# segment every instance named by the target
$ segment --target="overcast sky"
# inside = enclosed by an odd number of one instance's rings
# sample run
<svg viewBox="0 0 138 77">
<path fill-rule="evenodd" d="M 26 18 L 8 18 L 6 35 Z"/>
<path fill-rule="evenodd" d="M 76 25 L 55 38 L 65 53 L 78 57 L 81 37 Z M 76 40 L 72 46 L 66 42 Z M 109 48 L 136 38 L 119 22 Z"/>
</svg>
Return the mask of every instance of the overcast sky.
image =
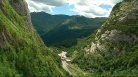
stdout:
<svg viewBox="0 0 138 77">
<path fill-rule="evenodd" d="M 26 0 L 28 4 L 30 11 L 31 12 L 38 12 L 42 11 L 52 14 L 59 14 L 74 15 L 83 15 L 83 16 L 92 18 L 97 17 L 108 17 L 111 11 L 111 10 L 115 4 L 123 0 Z"/>
</svg>

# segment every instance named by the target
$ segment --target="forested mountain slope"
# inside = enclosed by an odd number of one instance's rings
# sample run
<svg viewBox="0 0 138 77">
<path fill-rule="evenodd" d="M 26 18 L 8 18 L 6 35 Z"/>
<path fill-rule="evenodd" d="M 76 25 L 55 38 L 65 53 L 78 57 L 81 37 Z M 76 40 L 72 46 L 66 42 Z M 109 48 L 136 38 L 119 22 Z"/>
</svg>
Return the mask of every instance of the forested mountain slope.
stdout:
<svg viewBox="0 0 138 77">
<path fill-rule="evenodd" d="M 94 76 L 114 76 L 133 77 L 137 77 L 138 75 L 138 0 L 123 0 L 123 1 L 117 4 L 113 9 L 109 17 L 99 30 L 94 34 L 89 37 L 83 42 L 81 40 L 81 43 L 71 49 L 71 50 L 76 52 L 77 51 L 78 53 L 76 57 L 72 62 L 74 64 L 78 64 L 79 67 L 86 71 L 90 72 L 94 74 Z"/>
<path fill-rule="evenodd" d="M 101 26 L 106 19 L 106 18 L 103 17 L 99 18 L 88 18 L 81 16 L 73 15 L 75 16 L 61 15 L 51 15 L 47 13 L 43 12 L 32 12 L 31 14 L 32 22 L 34 26 L 42 38 L 45 44 L 49 46 L 54 46 L 59 47 L 63 46 L 64 47 L 71 47 L 71 46 L 76 44 L 77 42 L 77 38 L 83 38 L 88 36 Z"/>
<path fill-rule="evenodd" d="M 64 75 L 68 74 L 62 69 L 61 70 L 60 58 L 55 55 L 50 49 L 46 47 L 41 39 L 33 27 L 31 23 L 30 16 L 28 12 L 27 5 L 25 1 L 26 0 L 0 0 L 0 77 L 41 77 L 39 76 L 48 77 L 67 77 Z"/>
<path fill-rule="evenodd" d="M 88 18 L 81 16 L 76 16 L 78 17 L 71 18 L 66 20 L 60 24 L 56 25 L 58 26 L 56 27 L 50 31 L 42 35 L 41 36 L 44 41 L 46 45 L 52 45 L 57 46 L 55 47 L 62 46 L 68 48 L 72 46 L 73 45 L 77 44 L 77 38 L 84 38 L 90 35 L 91 34 L 97 29 L 101 26 L 106 19 L 107 18 Z"/>
<path fill-rule="evenodd" d="M 58 26 L 57 25 L 63 22 L 67 19 L 75 17 L 75 16 L 61 15 L 53 15 L 43 12 L 32 12 L 31 15 L 31 17 L 33 25 L 40 35 L 44 34 L 48 32 L 54 28 Z"/>
</svg>

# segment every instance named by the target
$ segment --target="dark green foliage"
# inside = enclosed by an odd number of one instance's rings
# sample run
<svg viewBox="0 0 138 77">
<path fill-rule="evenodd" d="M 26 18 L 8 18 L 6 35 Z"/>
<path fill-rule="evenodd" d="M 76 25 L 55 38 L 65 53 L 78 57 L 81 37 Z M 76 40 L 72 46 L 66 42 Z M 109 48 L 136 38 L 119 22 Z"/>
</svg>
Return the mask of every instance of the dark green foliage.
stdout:
<svg viewBox="0 0 138 77">
<path fill-rule="evenodd" d="M 63 41 L 62 42 L 53 44 L 53 46 L 60 48 L 61 47 L 69 48 L 72 47 L 72 46 L 77 44 L 77 39 L 75 38 L 71 38 L 73 39 L 70 39 Z"/>
<path fill-rule="evenodd" d="M 61 23 L 65 20 L 71 18 L 72 18 L 72 16 L 62 15 L 51 15 L 47 13 L 43 12 L 32 12 L 31 15 L 31 17 L 33 25 L 37 31 L 40 35 L 44 34 L 56 27 L 57 25 Z"/>
<path fill-rule="evenodd" d="M 92 33 L 93 33 L 94 30 L 100 27 L 103 22 L 104 22 L 106 18 L 94 18 L 92 19 L 79 16 L 75 16 L 59 15 L 51 15 L 44 12 L 37 12 L 39 13 L 34 12 L 30 14 L 32 15 L 31 16 L 33 24 L 36 29 L 41 36 L 44 41 L 46 45 L 51 46 L 61 47 L 60 46 L 66 47 L 70 47 L 76 44 L 77 42 L 77 38 L 83 38 L 88 36 Z"/>
<path fill-rule="evenodd" d="M 2 50 L 0 51 L 2 55 L 0 56 L 1 62 L 0 64 L 3 66 L 0 67 L 2 70 L 0 71 L 1 75 L 0 76 L 21 76 L 26 77 L 31 76 L 35 77 L 39 76 L 43 76 L 47 77 L 51 76 L 58 77 L 62 77 L 64 73 L 61 73 L 61 69 L 57 69 L 59 68 L 61 64 L 56 63 L 60 61 L 60 58 L 55 55 L 52 55 L 55 53 L 49 54 L 52 52 L 48 53 L 47 52 L 51 51 L 49 50 L 45 50 L 45 48 L 41 48 L 41 50 L 38 50 L 32 51 L 32 49 L 33 48 L 29 47 L 23 50 L 18 49 L 14 50 L 15 49 L 6 50 Z M 41 53 L 41 51 L 46 51 L 43 53 Z M 56 60 L 54 59 L 55 57 L 56 59 Z M 55 61 L 58 60 L 57 62 Z M 62 74 L 59 74 L 60 73 Z"/>
<path fill-rule="evenodd" d="M 98 52 L 102 55 L 100 56 L 95 56 L 95 54 L 91 54 L 85 55 L 87 54 L 80 52 L 82 53 L 79 53 L 77 57 L 74 59 L 72 63 L 75 63 L 79 65 L 79 67 L 80 67 L 86 71 L 88 71 L 92 73 L 95 73 L 100 76 L 126 76 L 130 77 L 133 76 L 131 77 L 135 76 L 134 77 L 138 76 L 138 64 L 137 66 L 138 62 L 138 56 L 137 58 L 138 53 L 138 49 L 137 51 L 138 47 L 137 48 L 138 44 L 136 46 L 132 46 L 131 49 L 127 46 L 129 45 L 125 43 L 117 43 L 115 44 L 111 44 L 107 46 L 111 46 L 110 47 L 107 53 L 103 52 Z M 112 46 L 122 48 L 123 46 L 123 50 L 127 50 L 125 51 L 112 52 Z M 125 47 L 124 45 L 125 44 Z"/>
<path fill-rule="evenodd" d="M 79 16 L 69 19 L 66 20 L 60 24 L 52 30 L 47 33 L 46 33 L 42 35 L 41 36 L 44 41 L 46 45 L 51 46 L 57 46 L 59 47 L 60 45 L 64 47 L 70 47 L 76 44 L 77 42 L 77 40 L 75 39 L 79 38 L 83 38 L 88 36 L 92 33 L 95 32 L 93 31 L 100 27 L 105 20 L 107 18 L 87 18 L 80 16 Z"/>
<path fill-rule="evenodd" d="M 2 0 L 3 2 L 3 6 L 0 6 L 0 46 L 0 77 L 41 77 L 39 76 L 48 77 L 64 77 L 68 76 L 68 73 L 67 73 L 61 68 L 60 57 L 57 56 L 57 54 L 53 53 L 53 51 L 46 47 L 43 42 L 33 28 L 32 25 L 27 25 L 27 16 L 22 16 L 18 13 L 16 11 L 20 12 L 20 11 L 13 9 L 13 8 L 9 2 L 11 0 Z"/>
<path fill-rule="evenodd" d="M 121 8 L 120 7 L 121 2 L 117 4 L 113 7 L 112 11 L 116 12 L 117 11 Z"/>
</svg>

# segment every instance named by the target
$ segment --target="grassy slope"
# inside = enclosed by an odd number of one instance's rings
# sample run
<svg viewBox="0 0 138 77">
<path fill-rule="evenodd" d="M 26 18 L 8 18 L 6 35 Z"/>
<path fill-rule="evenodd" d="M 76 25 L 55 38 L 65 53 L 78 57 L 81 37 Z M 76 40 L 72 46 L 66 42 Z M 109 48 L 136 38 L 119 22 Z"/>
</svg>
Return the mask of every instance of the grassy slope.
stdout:
<svg viewBox="0 0 138 77">
<path fill-rule="evenodd" d="M 27 25 L 26 24 L 27 17 L 26 16 L 22 16 L 17 13 L 10 4 L 9 1 L 10 0 L 2 0 L 2 2 L 0 6 L 0 32 L 3 38 L 4 36 L 6 43 L 6 47 L 2 48 L 0 48 L 0 69 L 0 76 L 4 77 L 5 76 L 11 77 L 12 76 L 16 77 L 23 76 L 28 77 L 26 76 L 31 76 L 36 77 L 36 76 L 55 77 L 64 77 L 66 73 L 61 68 L 61 64 L 57 62 L 60 62 L 60 58 L 55 55 L 57 54 L 52 53 L 52 51 L 46 47 L 38 35 L 33 28 L 30 30 L 29 30 Z M 0 44 L 2 42 L 1 40 Z M 20 5 L 22 5 L 21 3 Z"/>
</svg>

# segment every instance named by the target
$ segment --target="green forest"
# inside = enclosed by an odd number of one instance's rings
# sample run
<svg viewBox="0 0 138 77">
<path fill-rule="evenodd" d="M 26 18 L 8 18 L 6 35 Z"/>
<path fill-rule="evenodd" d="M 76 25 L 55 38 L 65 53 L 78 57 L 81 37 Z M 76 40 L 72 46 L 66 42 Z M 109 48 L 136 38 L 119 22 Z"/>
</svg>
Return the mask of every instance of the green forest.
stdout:
<svg viewBox="0 0 138 77">
<path fill-rule="evenodd" d="M 63 47 L 67 48 L 77 44 L 77 39 L 80 38 L 84 38 L 89 36 L 90 35 L 101 26 L 106 19 L 105 17 L 93 18 L 87 18 L 83 16 L 79 16 L 75 15 L 73 16 L 61 15 L 51 15 L 44 12 L 35 12 L 31 13 L 32 22 L 35 28 L 40 35 L 41 39 L 42 38 L 44 42 L 47 46 L 51 46 L 58 47 L 58 48 Z"/>
</svg>

